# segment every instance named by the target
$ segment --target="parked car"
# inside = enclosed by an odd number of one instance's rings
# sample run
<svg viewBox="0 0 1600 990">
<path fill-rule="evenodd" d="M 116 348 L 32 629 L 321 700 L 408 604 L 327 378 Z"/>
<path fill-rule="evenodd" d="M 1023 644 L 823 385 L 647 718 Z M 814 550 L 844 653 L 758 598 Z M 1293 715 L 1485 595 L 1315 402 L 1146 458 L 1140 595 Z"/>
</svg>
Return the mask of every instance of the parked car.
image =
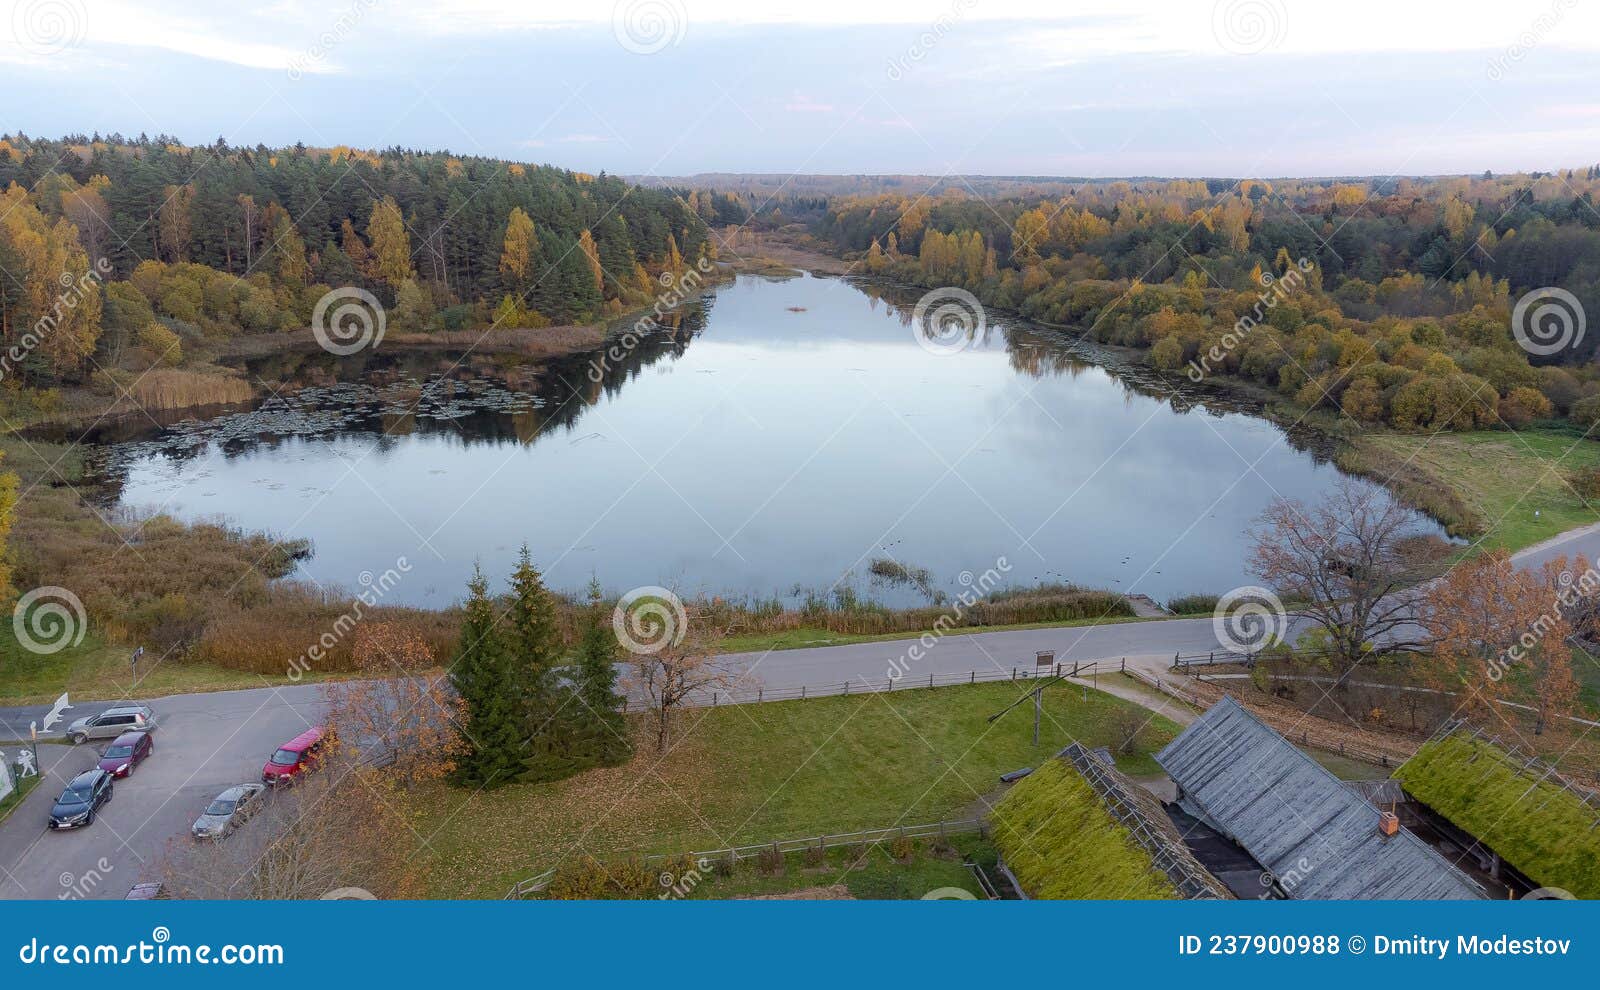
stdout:
<svg viewBox="0 0 1600 990">
<path fill-rule="evenodd" d="M 126 777 L 131 775 L 140 763 L 150 755 L 153 750 L 153 742 L 149 733 L 144 731 L 130 731 L 118 736 L 104 752 L 97 766 L 115 777 Z"/>
<path fill-rule="evenodd" d="M 71 781 L 51 809 L 48 828 L 64 830 L 91 824 L 98 809 L 112 797 L 112 775 L 104 770 L 97 768 L 82 772 Z"/>
<path fill-rule="evenodd" d="M 191 831 L 195 838 L 208 838 L 219 839 L 229 834 L 252 815 L 263 802 L 266 785 L 258 783 L 246 783 L 227 788 L 216 797 L 194 823 Z"/>
<path fill-rule="evenodd" d="M 115 738 L 130 730 L 150 731 L 156 728 L 157 722 L 156 715 L 149 707 L 142 705 L 126 705 L 111 708 L 97 715 L 81 718 L 71 723 L 66 732 L 67 737 L 73 744 L 80 744 L 89 739 Z"/>
<path fill-rule="evenodd" d="M 320 766 L 329 737 L 325 727 L 317 726 L 307 730 L 281 746 L 269 759 L 263 767 L 262 782 L 271 785 L 291 784 L 296 777 L 315 770 Z"/>
</svg>

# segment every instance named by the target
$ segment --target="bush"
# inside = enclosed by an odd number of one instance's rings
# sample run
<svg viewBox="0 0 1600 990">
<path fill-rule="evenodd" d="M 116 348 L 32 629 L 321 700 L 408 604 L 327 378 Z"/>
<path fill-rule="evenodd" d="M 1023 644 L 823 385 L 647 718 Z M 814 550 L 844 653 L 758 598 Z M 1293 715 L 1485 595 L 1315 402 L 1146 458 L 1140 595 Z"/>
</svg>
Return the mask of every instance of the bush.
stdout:
<svg viewBox="0 0 1600 990">
<path fill-rule="evenodd" d="M 1587 502 L 1600 502 L 1600 466 L 1591 466 L 1571 472 L 1568 476 L 1568 482 L 1581 499 Z"/>
<path fill-rule="evenodd" d="M 1171 599 L 1166 605 L 1167 609 L 1177 615 L 1209 615 L 1214 612 L 1220 596 L 1209 594 L 1188 594 Z"/>
<path fill-rule="evenodd" d="M 561 866 L 545 891 L 545 898 L 557 900 L 586 900 L 603 899 L 608 895 L 609 874 L 595 858 L 586 854 Z"/>
<path fill-rule="evenodd" d="M 911 862 L 916 853 L 916 845 L 913 839 L 904 835 L 899 835 L 890 841 L 889 847 L 890 855 L 896 860 L 903 863 Z"/>
<path fill-rule="evenodd" d="M 805 866 L 813 868 L 823 866 L 826 860 L 826 848 L 819 844 L 814 846 L 807 846 L 803 853 L 803 861 Z"/>
<path fill-rule="evenodd" d="M 765 847 L 757 853 L 757 868 L 762 876 L 776 876 L 782 872 L 784 863 L 783 857 L 777 846 Z"/>
</svg>

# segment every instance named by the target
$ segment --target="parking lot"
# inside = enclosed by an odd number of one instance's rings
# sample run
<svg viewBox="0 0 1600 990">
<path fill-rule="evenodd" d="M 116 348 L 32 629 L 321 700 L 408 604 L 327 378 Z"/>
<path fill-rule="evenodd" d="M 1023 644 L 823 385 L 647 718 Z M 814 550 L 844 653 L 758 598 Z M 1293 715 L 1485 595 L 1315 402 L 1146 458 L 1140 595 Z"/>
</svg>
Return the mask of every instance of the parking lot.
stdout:
<svg viewBox="0 0 1600 990">
<path fill-rule="evenodd" d="M 140 880 L 158 879 L 163 848 L 171 841 L 189 842 L 188 827 L 215 795 L 230 785 L 258 779 L 265 759 L 281 744 L 317 722 L 324 707 L 317 687 L 296 686 L 282 689 L 262 689 L 138 700 L 149 704 L 158 715 L 154 752 L 130 777 L 116 781 L 113 798 L 86 828 L 54 833 L 46 828 L 50 807 L 72 776 L 93 766 L 110 740 L 93 741 L 76 747 L 44 742 L 39 747 L 42 781 L 0 826 L 0 898 L 121 898 Z M 27 738 L 28 722 L 41 720 L 44 709 L 0 710 L 0 738 Z M 55 738 L 76 718 L 106 709 L 109 703 L 74 706 L 54 729 Z M 0 743 L 9 760 L 15 755 L 16 745 Z"/>
</svg>

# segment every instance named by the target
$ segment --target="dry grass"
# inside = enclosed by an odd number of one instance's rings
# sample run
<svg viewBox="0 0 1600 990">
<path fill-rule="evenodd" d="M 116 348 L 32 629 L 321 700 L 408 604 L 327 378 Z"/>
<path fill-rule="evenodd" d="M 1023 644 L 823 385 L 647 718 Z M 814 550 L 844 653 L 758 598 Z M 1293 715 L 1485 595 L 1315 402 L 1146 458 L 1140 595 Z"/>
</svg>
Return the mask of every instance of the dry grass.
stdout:
<svg viewBox="0 0 1600 990">
<path fill-rule="evenodd" d="M 180 369 L 159 369 L 140 376 L 131 385 L 130 394 L 137 404 L 146 409 L 178 409 L 196 406 L 246 402 L 253 398 L 254 391 L 248 382 L 236 375 L 220 371 L 200 371 Z M 119 406 L 128 404 L 124 397 Z"/>
</svg>

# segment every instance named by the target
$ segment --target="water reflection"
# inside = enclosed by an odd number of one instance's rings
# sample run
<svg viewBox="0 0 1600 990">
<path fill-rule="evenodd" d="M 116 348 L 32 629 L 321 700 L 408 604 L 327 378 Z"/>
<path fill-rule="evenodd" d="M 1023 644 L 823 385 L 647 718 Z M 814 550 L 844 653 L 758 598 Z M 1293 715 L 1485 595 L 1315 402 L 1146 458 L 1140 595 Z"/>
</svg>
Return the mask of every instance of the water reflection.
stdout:
<svg viewBox="0 0 1600 990">
<path fill-rule="evenodd" d="M 336 585 L 408 555 L 417 574 L 395 596 L 422 605 L 457 599 L 475 560 L 500 575 L 525 540 L 555 587 L 578 589 L 594 574 L 612 589 L 671 583 L 690 591 L 763 596 L 858 582 L 875 556 L 928 568 L 944 586 L 1005 556 L 1019 582 L 1065 579 L 1163 598 L 1194 590 L 1222 591 L 1245 582 L 1243 530 L 1274 494 L 1313 499 L 1335 478 L 1314 436 L 1285 433 L 1219 393 L 1162 378 L 1118 352 L 1051 329 L 991 318 L 986 334 L 959 354 L 933 355 L 916 345 L 909 318 L 917 293 L 867 283 L 807 277 L 784 280 L 741 277 L 621 355 L 577 355 L 533 367 L 503 355 L 383 352 L 339 358 L 318 351 L 276 355 L 249 363 L 251 377 L 288 384 L 252 407 L 173 417 L 158 430 L 145 420 L 108 424 L 97 437 L 107 500 L 188 517 L 224 515 L 239 525 L 313 540 L 305 576 Z M 875 590 L 884 600 L 912 599 L 913 592 Z"/>
</svg>

